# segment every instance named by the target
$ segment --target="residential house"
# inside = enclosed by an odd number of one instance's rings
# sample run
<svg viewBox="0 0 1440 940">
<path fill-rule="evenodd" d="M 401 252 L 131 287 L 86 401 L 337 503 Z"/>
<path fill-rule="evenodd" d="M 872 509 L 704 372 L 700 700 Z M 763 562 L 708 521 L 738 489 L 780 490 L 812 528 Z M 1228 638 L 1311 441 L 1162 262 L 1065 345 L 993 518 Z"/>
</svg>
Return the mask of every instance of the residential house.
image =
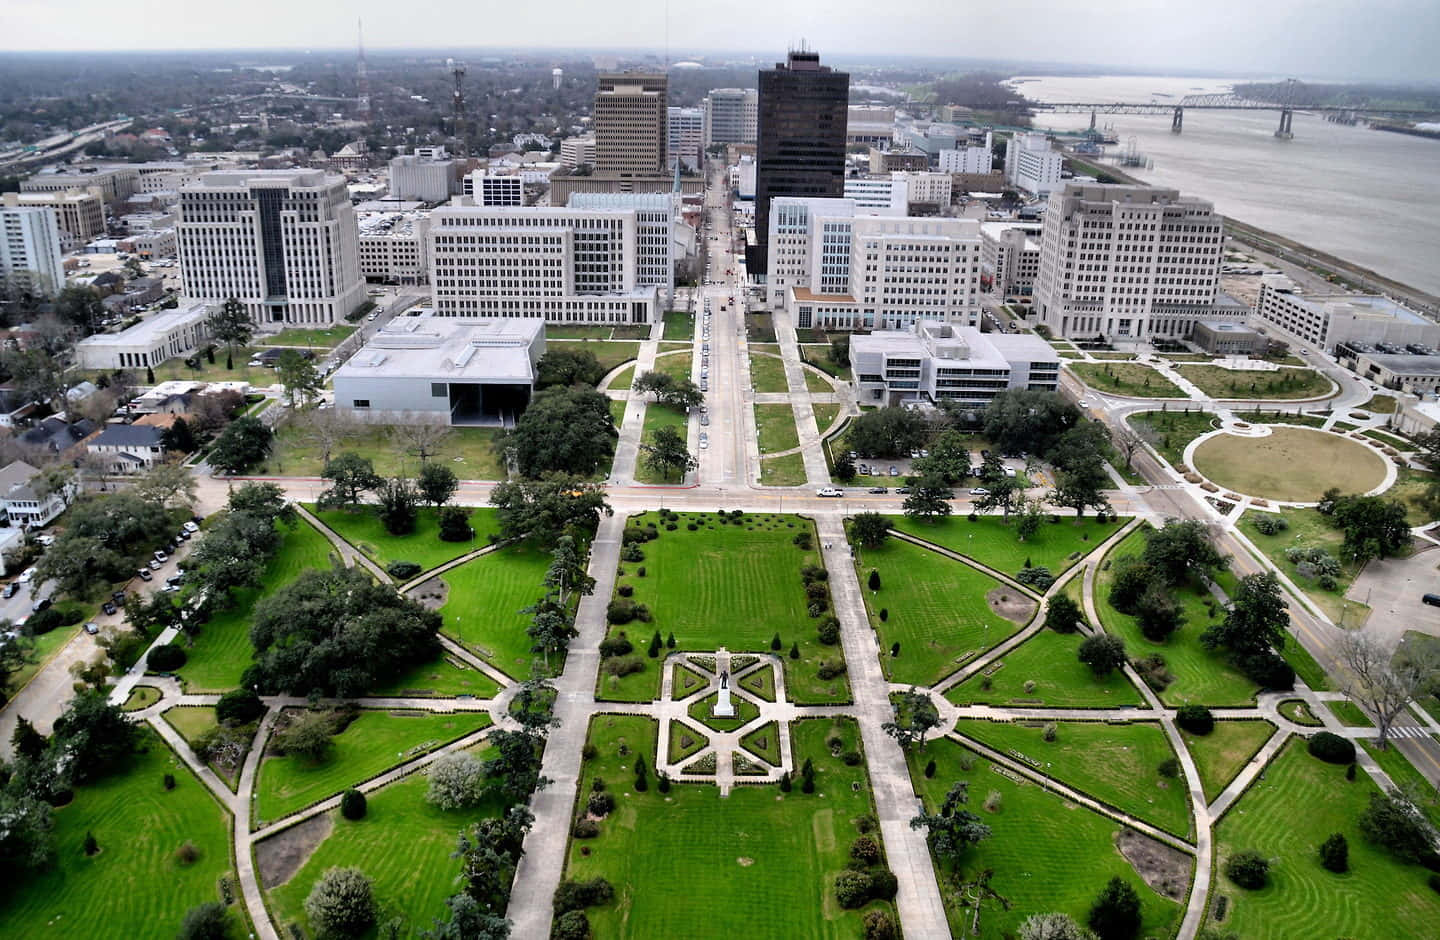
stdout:
<svg viewBox="0 0 1440 940">
<path fill-rule="evenodd" d="M 108 424 L 101 433 L 87 441 L 87 446 L 90 453 L 103 461 L 105 467 L 109 472 L 121 474 L 140 473 L 163 461 L 165 452 L 163 441 L 163 432 L 160 428 L 138 425 Z"/>
<path fill-rule="evenodd" d="M 60 490 L 42 497 L 37 493 L 31 483 L 42 471 L 23 461 L 15 461 L 0 470 L 0 516 L 17 528 L 38 528 L 46 526 L 63 512 L 79 490 L 73 480 Z"/>
<path fill-rule="evenodd" d="M 16 439 L 21 445 L 43 455 L 60 457 L 66 455 L 96 430 L 97 426 L 87 419 L 82 419 L 72 424 L 60 417 L 52 416 L 43 419 L 19 435 Z"/>
</svg>

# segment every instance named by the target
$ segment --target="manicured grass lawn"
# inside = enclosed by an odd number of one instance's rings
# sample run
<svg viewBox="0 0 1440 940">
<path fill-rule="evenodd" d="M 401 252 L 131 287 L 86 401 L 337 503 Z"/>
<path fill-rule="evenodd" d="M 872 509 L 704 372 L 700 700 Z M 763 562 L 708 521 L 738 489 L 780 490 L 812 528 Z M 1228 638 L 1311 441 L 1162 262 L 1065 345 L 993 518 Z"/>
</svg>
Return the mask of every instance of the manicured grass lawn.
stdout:
<svg viewBox="0 0 1440 940">
<path fill-rule="evenodd" d="M 489 543 L 488 536 L 499 530 L 495 522 L 496 510 L 488 508 L 470 508 L 470 524 L 476 535 L 470 542 L 446 542 L 440 540 L 437 511 L 432 508 L 419 509 L 415 531 L 407 535 L 395 536 L 387 532 L 374 506 L 366 505 L 355 511 L 341 509 L 320 511 L 312 504 L 305 504 L 307 508 L 348 542 L 383 567 L 394 561 L 410 561 L 421 565 L 425 571 L 469 552 L 485 547 Z"/>
<path fill-rule="evenodd" d="M 828 344 L 820 345 L 800 344 L 799 349 L 802 360 L 816 366 L 831 375 L 844 380 L 849 373 L 851 367 L 839 365 L 831 355 L 832 349 Z"/>
<path fill-rule="evenodd" d="M 757 428 L 759 452 L 762 454 L 775 453 L 799 446 L 799 438 L 792 407 L 788 404 L 758 404 L 753 406 Z"/>
<path fill-rule="evenodd" d="M 1009 637 L 1023 626 L 992 613 L 985 595 L 995 588 L 1011 594 L 1017 593 L 977 569 L 908 543 L 889 538 L 880 549 L 865 550 L 858 573 L 872 624 L 879 635 L 883 666 L 893 682 L 928 685 L 951 673 L 961 662 Z M 874 593 L 866 587 L 871 569 L 879 571 L 882 588 Z M 887 654 L 897 640 L 901 645 L 899 657 L 892 657 Z M 888 609 L 888 620 L 880 620 L 880 609 Z"/>
<path fill-rule="evenodd" d="M 1114 671 L 1104 677 L 1096 677 L 1077 657 L 1078 649 L 1084 638 L 1080 633 L 1066 635 L 1044 629 L 1002 658 L 1003 667 L 988 675 L 990 688 L 986 690 L 985 675 L 976 675 L 946 692 L 946 698 L 956 704 L 1022 705 L 1051 708 L 1107 708 L 1142 705 L 1142 696 L 1121 671 Z M 1025 682 L 1035 682 L 1034 691 L 1026 691 Z"/>
<path fill-rule="evenodd" d="M 808 479 L 805 468 L 803 454 L 796 453 L 760 461 L 760 484 L 771 486 L 799 486 L 805 484 Z"/>
<path fill-rule="evenodd" d="M 1376 414 L 1394 414 L 1397 408 L 1397 400 L 1394 396 L 1382 395 L 1375 395 L 1359 407 Z"/>
<path fill-rule="evenodd" d="M 906 515 L 888 517 L 896 530 L 930 541 L 1013 576 L 1029 559 L 1032 565 L 1047 567 L 1057 575 L 1081 559 L 1069 556 L 1079 553 L 1082 558 L 1116 531 L 1120 523 L 1098 524 L 1092 515 L 1077 524 L 1072 516 L 1063 516 L 1057 524 L 1044 523 L 1036 533 L 1024 542 L 1019 540 L 1014 525 L 1006 525 L 1000 515 L 982 515 L 973 523 L 966 516 L 954 515 L 932 522 L 914 520 Z"/>
<path fill-rule="evenodd" d="M 380 922 L 399 915 L 406 922 L 405 936 L 416 936 L 436 918 L 449 919 L 445 899 L 457 890 L 454 879 L 460 875 L 460 860 L 452 858 L 458 834 L 483 818 L 499 816 L 503 809 L 493 800 L 475 807 L 447 812 L 435 808 L 423 800 L 429 780 L 422 772 L 368 794 L 366 817 L 351 822 L 332 809 L 333 828 L 291 879 L 267 893 L 277 921 L 282 925 L 294 920 L 309 929 L 302 903 L 325 870 L 337 866 L 358 866 L 372 879 L 374 896 L 382 911 Z"/>
<path fill-rule="evenodd" d="M 204 355 L 199 356 L 200 369 L 191 369 L 182 358 L 172 358 L 152 369 L 157 383 L 172 380 L 213 382 L 230 381 L 241 381 L 263 387 L 278 383 L 279 379 L 275 370 L 261 366 L 253 367 L 249 366 L 251 355 L 261 347 L 236 347 L 233 358 L 234 369 L 226 370 L 226 347 L 222 344 L 215 349 L 215 364 L 210 364 Z"/>
<path fill-rule="evenodd" d="M 84 621 L 80 621 L 70 626 L 57 628 L 32 639 L 33 644 L 22 666 L 11 675 L 8 689 L 12 696 L 22 688 L 66 645 L 80 632 Z"/>
<path fill-rule="evenodd" d="M 834 391 L 834 385 L 824 377 L 810 370 L 802 368 L 802 373 L 804 377 L 807 390 L 811 392 L 822 393 L 826 393 Z"/>
<path fill-rule="evenodd" d="M 233 605 L 215 614 L 187 651 L 188 659 L 178 672 L 190 692 L 229 690 L 238 686 L 243 672 L 252 663 L 253 651 L 249 634 L 253 608 L 256 603 L 292 581 L 307 569 L 329 569 L 333 547 L 327 539 L 307 523 L 299 521 L 293 529 L 282 526 L 283 542 L 261 576 L 262 588 L 241 588 L 232 592 Z"/>
<path fill-rule="evenodd" d="M 1280 652 L 1296 673 L 1313 691 L 1327 691 L 1331 687 L 1329 679 L 1324 670 L 1298 639 L 1292 636 Z"/>
<path fill-rule="evenodd" d="M 694 336 L 694 315 L 686 311 L 669 311 L 664 314 L 664 338 L 668 340 L 677 340 L 692 341 Z"/>
<path fill-rule="evenodd" d="M 732 697 L 732 704 L 735 713 L 734 717 L 725 718 L 714 716 L 714 708 L 718 700 L 718 691 L 696 701 L 688 707 L 687 714 L 699 724 L 717 731 L 732 732 L 759 716 L 759 708 L 753 702 L 741 697 Z"/>
<path fill-rule="evenodd" d="M 777 356 L 751 350 L 750 357 L 750 368 L 752 384 L 756 393 L 788 393 L 789 389 L 784 366 L 783 360 Z"/>
<path fill-rule="evenodd" d="M 545 327 L 546 340 L 568 339 L 573 340 L 606 340 L 610 338 L 613 332 L 613 328 L 609 326 L 555 325 L 547 323 Z"/>
<path fill-rule="evenodd" d="M 1236 410 L 1235 415 L 1247 422 L 1257 424 L 1288 424 L 1314 428 L 1322 428 L 1326 422 L 1327 418 L 1325 414 L 1303 414 L 1281 411 L 1247 411 L 1243 412 Z"/>
<path fill-rule="evenodd" d="M 1385 750 L 1380 750 L 1374 741 L 1362 740 L 1358 742 L 1375 760 L 1391 779 L 1394 784 L 1413 798 L 1417 805 L 1428 817 L 1432 825 L 1440 827 L 1440 792 L 1411 762 L 1408 757 L 1397 749 L 1392 738 Z"/>
<path fill-rule="evenodd" d="M 1214 429 L 1218 420 L 1214 415 L 1208 412 L 1192 411 L 1188 413 L 1168 411 L 1141 412 L 1130 416 L 1129 423 L 1135 431 L 1175 468 L 1182 466 L 1184 450 L 1192 440 Z"/>
<path fill-rule="evenodd" d="M 992 901 L 982 907 L 979 936 L 992 940 L 1013 936 L 1021 922 L 1031 915 L 1055 911 L 1064 912 L 1083 924 L 1095 897 L 1111 877 L 1118 876 L 1127 881 L 1141 897 L 1143 924 L 1141 936 L 1168 937 L 1179 920 L 1182 907 L 1151 890 L 1114 847 L 1114 839 L 1121 827 L 1109 819 L 1027 781 L 1020 783 L 992 771 L 992 764 L 951 739 L 941 739 L 908 753 L 912 781 L 930 813 L 937 810 L 953 782 L 969 781 L 970 809 L 992 828 L 992 835 L 969 850 L 958 873 L 948 863 L 936 865 L 952 936 L 969 938 L 974 909 L 961 904 L 955 881 L 972 879 L 984 869 L 994 872 L 989 885 L 1009 902 L 1008 908 Z M 981 806 L 991 792 L 999 797 L 999 811 L 990 813 Z M 921 769 L 933 758 L 938 768 L 932 778 L 925 778 Z"/>
<path fill-rule="evenodd" d="M 693 349 L 688 346 L 673 352 L 664 352 L 656 357 L 654 371 L 669 375 L 677 381 L 691 379 L 693 370 Z"/>
<path fill-rule="evenodd" d="M 1326 518 L 1314 509 L 1285 508 L 1277 512 L 1288 524 L 1288 528 L 1275 535 L 1263 535 L 1254 525 L 1261 512 L 1249 509 L 1239 519 L 1239 529 L 1278 569 L 1286 574 L 1333 622 L 1340 623 L 1343 614 L 1346 626 L 1360 626 L 1368 616 L 1370 610 L 1363 603 L 1345 600 L 1344 595 L 1361 569 L 1344 562 L 1340 547 L 1343 542 L 1343 534 L 1331 526 Z M 1341 573 L 1336 578 L 1336 588 L 1332 591 L 1322 590 L 1316 579 L 1300 577 L 1296 565 L 1285 558 L 1285 550 L 1292 547 L 1310 548 L 1321 547 L 1341 561 Z"/>
<path fill-rule="evenodd" d="M 334 348 L 355 332 L 356 327 L 348 325 L 338 325 L 327 328 L 317 329 L 288 328 L 273 336 L 257 336 L 254 343 L 258 346 L 294 346 Z"/>
<path fill-rule="evenodd" d="M 823 435 L 831 426 L 842 411 L 842 406 L 837 403 L 817 403 L 812 405 L 818 431 Z"/>
<path fill-rule="evenodd" d="M 1131 362 L 1088 363 L 1084 362 L 1072 362 L 1065 365 L 1089 386 L 1098 390 L 1131 397 L 1166 398 L 1187 398 L 1179 388 L 1150 366 Z"/>
<path fill-rule="evenodd" d="M 741 739 L 740 744 L 743 749 L 777 767 L 781 765 L 781 747 L 778 735 L 778 726 L 773 722 L 769 722 L 757 729 L 748 733 Z"/>
<path fill-rule="evenodd" d="M 142 686 L 138 685 L 133 688 L 131 693 L 121 709 L 128 712 L 142 710 L 159 701 L 161 697 L 159 690 L 149 686 Z"/>
<path fill-rule="evenodd" d="M 708 737 L 688 725 L 684 725 L 677 721 L 672 721 L 669 726 L 668 758 L 671 763 L 680 763 L 691 755 L 696 753 L 708 744 Z"/>
<path fill-rule="evenodd" d="M 370 778 L 395 765 L 414 758 L 460 736 L 487 726 L 492 722 L 487 714 L 460 713 L 450 714 L 391 713 L 364 710 L 343 732 L 333 737 L 333 753 L 319 765 L 299 756 L 267 756 L 261 763 L 256 784 L 256 829 Z"/>
<path fill-rule="evenodd" d="M 1217 868 L 1221 873 L 1226 859 L 1237 851 L 1254 850 L 1271 860 L 1268 886 L 1255 892 L 1237 888 L 1220 873 L 1215 888 L 1229 898 L 1228 913 L 1220 926 L 1245 938 L 1346 937 L 1362 940 L 1433 936 L 1435 925 L 1440 922 L 1440 896 L 1426 887 L 1427 871 L 1419 865 L 1406 865 L 1364 839 L 1356 821 L 1376 789 L 1363 772 L 1352 783 L 1345 780 L 1345 767 L 1321 762 L 1307 753 L 1302 742 L 1291 741 L 1252 788 L 1220 822 L 1216 830 Z M 1349 873 L 1338 875 L 1321 868 L 1316 848 L 1334 832 L 1342 832 L 1349 844 Z"/>
<path fill-rule="evenodd" d="M 501 686 L 488 676 L 443 652 L 435 661 L 420 665 L 389 683 L 375 688 L 370 693 L 377 696 L 420 697 L 469 696 L 485 699 L 494 698 Z"/>
<path fill-rule="evenodd" d="M 1192 586 L 1185 586 L 1174 592 L 1184 608 L 1186 624 L 1165 643 L 1157 644 L 1144 637 L 1133 617 L 1115 610 L 1107 600 L 1120 560 L 1128 556 L 1139 556 L 1145 544 L 1145 527 L 1131 533 L 1109 552 L 1110 568 L 1097 573 L 1095 606 L 1107 631 L 1122 638 L 1132 661 L 1159 653 L 1176 679 L 1159 695 L 1166 704 L 1176 706 L 1191 703 L 1213 705 L 1245 705 L 1253 700 L 1257 686 L 1228 663 L 1221 652 L 1206 650 L 1200 643 L 1200 635 L 1212 620 L 1204 603 L 1209 595 Z"/>
<path fill-rule="evenodd" d="M 1302 700 L 1288 700 L 1280 703 L 1279 708 L 1280 714 L 1294 722 L 1306 726 L 1319 727 L 1323 724 L 1312 712 L 1307 704 Z"/>
<path fill-rule="evenodd" d="M 0 893 L 0 935 L 17 938 L 122 937 L 173 936 L 189 907 L 221 899 L 217 881 L 231 870 L 228 815 L 157 735 L 147 729 L 142 736 L 149 753 L 134 755 L 127 770 L 76 790 L 74 802 L 54 812 L 54 862 L 42 870 L 10 877 Z M 178 862 L 173 854 L 187 840 L 199 850 L 199 859 L 188 866 Z M 88 859 L 82 849 L 85 833 L 92 832 L 101 851 Z M 161 783 L 164 772 L 175 775 L 176 788 L 166 792 Z M 232 927 L 242 923 L 239 914 L 232 917 Z M 240 891 L 230 876 L 237 900 Z"/>
<path fill-rule="evenodd" d="M 607 878 L 615 888 L 615 901 L 586 911 L 596 938 L 652 938 L 685 933 L 713 937 L 853 938 L 860 935 L 864 910 L 891 907 L 879 901 L 857 911 L 842 911 L 833 899 L 833 879 L 845 868 L 850 844 L 860 834 L 851 820 L 874 812 L 864 766 L 846 767 L 823 743 L 831 732 L 840 735 L 843 750 L 858 749 L 858 730 L 849 719 L 800 721 L 791 727 L 796 762 L 812 759 L 816 773 L 816 794 L 781 794 L 777 785 L 739 786 L 722 800 L 713 785 L 674 783 L 669 794 L 658 794 L 652 774 L 647 792 L 632 792 L 633 766 L 638 753 L 654 768 L 656 722 L 643 717 L 602 715 L 592 720 L 590 740 L 600 755 L 584 764 L 580 790 L 587 793 L 595 776 L 604 777 L 617 801 L 617 809 L 601 822 L 599 838 L 571 841 L 564 877 L 571 879 Z"/>
<path fill-rule="evenodd" d="M 777 632 L 787 653 L 792 642 L 799 642 L 801 660 L 785 659 L 788 692 L 793 701 L 824 704 L 850 700 L 847 679 L 820 680 L 816 673 L 822 660 L 842 660 L 841 647 L 820 644 L 814 619 L 809 616 L 800 570 L 804 564 L 822 564 L 818 550 L 803 551 L 791 541 L 800 532 L 814 532 L 812 522 L 793 515 L 760 514 L 721 524 L 713 513 L 679 513 L 674 532 L 661 528 L 659 538 L 642 544 L 644 562 L 622 562 L 619 582 L 634 587 L 633 601 L 649 606 L 654 623 L 636 622 L 609 630 L 613 636 L 625 630 L 641 655 L 653 631 L 666 638 L 673 632 L 680 651 L 711 651 L 723 646 L 732 652 L 766 651 Z M 599 692 L 602 698 L 625 701 L 650 701 L 659 695 L 660 669 L 647 658 L 645 671 L 621 678 L 601 674 Z M 644 525 L 658 520 L 656 512 L 633 517 L 627 525 Z"/>
<path fill-rule="evenodd" d="M 642 438 L 643 443 L 649 443 L 655 432 L 662 427 L 672 427 L 684 440 L 688 434 L 688 414 L 668 405 L 662 405 L 652 401 L 646 407 Z M 642 450 L 638 455 L 636 464 L 635 477 L 638 482 L 652 484 L 679 483 L 683 476 L 672 471 L 668 478 L 652 470 L 646 463 L 646 453 Z"/>
<path fill-rule="evenodd" d="M 1285 400 L 1314 398 L 1325 394 L 1333 387 L 1332 382 L 1314 370 L 1306 368 L 1282 368 L 1274 372 L 1240 372 L 1213 365 L 1182 364 L 1176 367 L 1184 378 L 1196 385 L 1210 397 L 1220 399 L 1270 399 Z"/>
<path fill-rule="evenodd" d="M 1212 802 L 1248 763 L 1276 730 L 1269 722 L 1261 720 L 1216 721 L 1213 731 L 1209 735 L 1200 736 L 1181 729 L 1182 738 L 1198 769 L 1207 803 Z"/>
<path fill-rule="evenodd" d="M 623 363 L 637 358 L 641 343 L 630 341 L 614 341 L 583 338 L 577 341 L 559 340 L 553 344 L 553 348 L 575 351 L 580 350 L 592 353 L 603 368 L 608 372 Z"/>
<path fill-rule="evenodd" d="M 1379 485 L 1385 479 L 1386 461 L 1372 449 L 1336 434 L 1308 429 L 1276 427 L 1269 436 L 1256 439 L 1227 434 L 1218 435 L 1201 443 L 1193 453 L 1195 469 L 1217 484 L 1243 494 L 1285 501 L 1316 501 L 1327 488 L 1338 487 L 1343 493 L 1364 493 Z"/>
<path fill-rule="evenodd" d="M 217 726 L 214 706 L 178 706 L 167 709 L 163 714 L 163 719 L 177 731 L 193 749 L 201 736 Z M 237 788 L 239 772 L 238 767 L 232 772 L 212 762 L 207 762 L 209 766 L 232 791 Z"/>
<path fill-rule="evenodd" d="M 1031 728 L 1020 724 L 961 719 L 955 730 L 1011 757 L 1013 750 L 1041 763 L 1038 770 L 1097 799 L 1184 838 L 1191 832 L 1189 801 L 1183 778 L 1162 779 L 1156 768 L 1175 754 L 1158 723 L 1109 724 L 1094 722 L 1058 722 L 1057 740 L 1045 743 L 1040 722 Z"/>
<path fill-rule="evenodd" d="M 600 387 L 604 389 L 629 389 L 633 383 L 636 363 L 630 363 L 623 368 L 606 384 Z M 619 420 L 617 416 L 616 421 L 618 426 Z"/>
<path fill-rule="evenodd" d="M 612 419 L 617 430 L 622 426 L 625 413 L 627 409 L 627 402 L 624 400 L 611 399 L 609 403 L 609 408 Z"/>
<path fill-rule="evenodd" d="M 501 459 L 493 451 L 497 428 L 454 428 L 433 459 L 446 464 L 460 479 L 505 480 L 506 474 Z M 382 476 L 413 476 L 418 473 L 420 461 L 393 441 L 388 426 L 363 426 L 346 435 L 334 449 L 332 456 L 351 451 L 372 461 L 376 473 Z M 278 431 L 273 451 L 262 472 L 299 476 L 319 477 L 324 468 L 314 444 L 305 439 L 304 432 L 290 425 Z"/>
<path fill-rule="evenodd" d="M 1348 701 L 1331 701 L 1324 704 L 1344 726 L 1366 728 L 1374 727 L 1373 723 L 1355 703 Z"/>
<path fill-rule="evenodd" d="M 514 679 L 528 678 L 532 656 L 530 652 L 531 641 L 524 631 L 531 619 L 519 611 L 534 604 L 543 594 L 543 578 L 551 560 L 550 554 L 528 543 L 520 543 L 472 560 L 440 575 L 450 587 L 446 603 L 440 610 L 444 620 L 443 631 Z M 551 666 L 558 669 L 559 663 L 552 660 Z"/>
</svg>

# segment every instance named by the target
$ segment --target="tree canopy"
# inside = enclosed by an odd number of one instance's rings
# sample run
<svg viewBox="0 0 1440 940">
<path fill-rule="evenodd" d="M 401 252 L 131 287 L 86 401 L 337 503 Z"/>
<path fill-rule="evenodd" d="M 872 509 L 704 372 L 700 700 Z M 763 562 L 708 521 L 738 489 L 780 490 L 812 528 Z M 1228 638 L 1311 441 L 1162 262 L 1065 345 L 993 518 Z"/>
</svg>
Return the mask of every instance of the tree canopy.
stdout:
<svg viewBox="0 0 1440 940">
<path fill-rule="evenodd" d="M 216 440 L 211 450 L 208 460 L 211 465 L 225 473 L 234 475 L 246 471 L 263 461 L 270 452 L 273 438 L 272 431 L 254 416 L 241 416 L 229 424 Z"/>
<path fill-rule="evenodd" d="M 1048 457 L 1061 436 L 1080 421 L 1081 414 L 1077 407 L 1067 402 L 1054 392 L 1015 389 L 1000 392 L 986 408 L 983 427 L 984 433 L 1001 452 L 1007 454 L 1029 453 Z"/>
<path fill-rule="evenodd" d="M 497 485 L 491 492 L 490 503 L 497 508 L 497 519 L 501 537 L 507 539 L 528 538 L 547 549 L 554 547 L 562 536 L 569 534 L 588 537 L 595 531 L 601 516 L 613 514 L 600 487 L 581 478 L 564 474 L 553 474 L 539 480 L 510 481 Z"/>
<path fill-rule="evenodd" d="M 925 420 L 914 410 L 901 407 L 886 407 L 863 413 L 851 422 L 848 438 L 850 448 L 865 456 L 891 458 L 904 456 L 923 445 L 926 434 Z"/>
<path fill-rule="evenodd" d="M 550 348 L 540 357 L 536 370 L 536 387 L 542 389 L 557 386 L 584 385 L 592 388 L 598 385 L 606 372 L 593 353 L 584 349 L 573 349 L 556 346 Z"/>
<path fill-rule="evenodd" d="M 1230 608 L 1221 622 L 1211 626 L 1201 634 L 1201 641 L 1208 648 L 1224 647 L 1238 655 L 1254 654 L 1284 648 L 1289 620 L 1288 609 L 1275 574 L 1269 571 L 1241 578 Z"/>
<path fill-rule="evenodd" d="M 592 389 L 580 387 L 553 387 L 537 392 L 512 431 L 498 442 L 498 446 L 513 450 L 521 475 L 537 479 L 547 473 L 569 473 L 587 477 L 593 474 L 611 453 L 615 431 L 608 398 Z"/>
</svg>

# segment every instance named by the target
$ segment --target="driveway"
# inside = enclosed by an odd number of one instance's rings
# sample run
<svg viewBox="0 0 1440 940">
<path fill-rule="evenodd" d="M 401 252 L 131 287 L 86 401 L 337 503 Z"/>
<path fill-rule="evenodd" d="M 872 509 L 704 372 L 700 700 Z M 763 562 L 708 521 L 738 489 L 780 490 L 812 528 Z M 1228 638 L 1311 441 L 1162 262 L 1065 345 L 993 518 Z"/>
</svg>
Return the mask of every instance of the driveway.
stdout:
<svg viewBox="0 0 1440 940">
<path fill-rule="evenodd" d="M 1427 546 L 1410 557 L 1369 562 L 1346 594 L 1348 599 L 1368 604 L 1373 610 L 1365 628 L 1376 638 L 1391 647 L 1399 642 L 1405 632 L 1413 630 L 1440 637 L 1440 608 L 1422 604 L 1421 597 L 1423 593 L 1440 591 L 1440 546 L 1418 543 Z"/>
</svg>

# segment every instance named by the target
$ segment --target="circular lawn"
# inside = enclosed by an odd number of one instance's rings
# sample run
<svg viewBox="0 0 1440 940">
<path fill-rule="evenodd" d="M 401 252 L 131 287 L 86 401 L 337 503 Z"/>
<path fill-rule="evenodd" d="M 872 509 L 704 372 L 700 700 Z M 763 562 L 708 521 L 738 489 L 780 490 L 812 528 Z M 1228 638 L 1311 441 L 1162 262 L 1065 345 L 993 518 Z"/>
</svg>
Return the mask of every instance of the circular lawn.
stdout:
<svg viewBox="0 0 1440 940">
<path fill-rule="evenodd" d="M 1302 428 L 1274 427 L 1268 436 L 1256 438 L 1220 433 L 1201 442 L 1192 453 L 1194 470 L 1218 485 L 1249 496 L 1292 502 L 1315 502 L 1330 487 L 1337 487 L 1344 493 L 1367 493 L 1385 481 L 1386 461 L 1371 448 L 1333 433 Z"/>
</svg>

